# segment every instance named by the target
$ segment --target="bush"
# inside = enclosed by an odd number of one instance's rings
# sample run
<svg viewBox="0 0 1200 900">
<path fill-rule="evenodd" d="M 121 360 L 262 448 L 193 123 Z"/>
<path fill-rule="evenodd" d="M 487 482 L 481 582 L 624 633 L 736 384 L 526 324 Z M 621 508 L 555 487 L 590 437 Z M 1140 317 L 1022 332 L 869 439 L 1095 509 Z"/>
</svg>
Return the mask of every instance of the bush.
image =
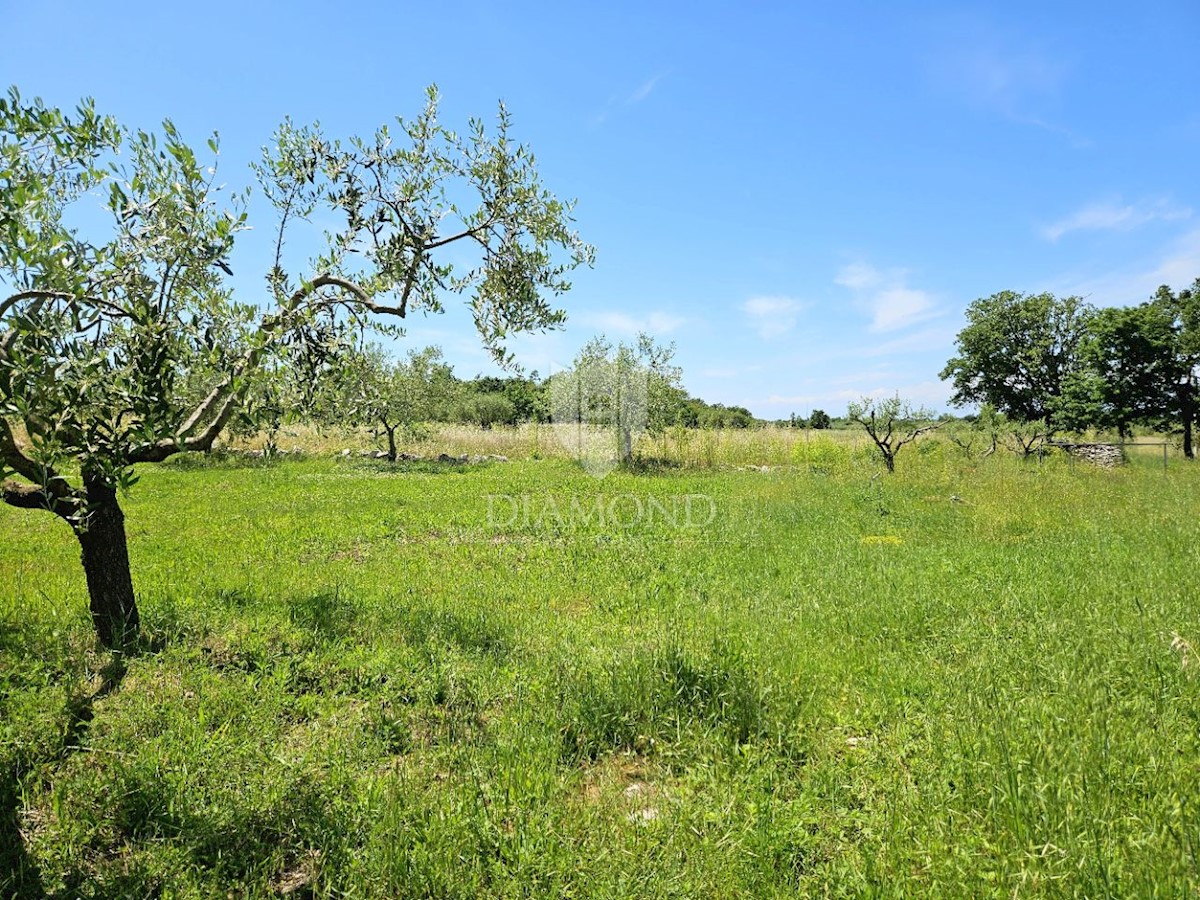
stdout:
<svg viewBox="0 0 1200 900">
<path fill-rule="evenodd" d="M 854 450 L 852 445 L 825 437 L 819 437 L 809 440 L 796 442 L 792 450 L 792 460 L 794 464 L 808 467 L 813 471 L 825 473 L 844 472 L 849 470 L 852 463 Z"/>
</svg>

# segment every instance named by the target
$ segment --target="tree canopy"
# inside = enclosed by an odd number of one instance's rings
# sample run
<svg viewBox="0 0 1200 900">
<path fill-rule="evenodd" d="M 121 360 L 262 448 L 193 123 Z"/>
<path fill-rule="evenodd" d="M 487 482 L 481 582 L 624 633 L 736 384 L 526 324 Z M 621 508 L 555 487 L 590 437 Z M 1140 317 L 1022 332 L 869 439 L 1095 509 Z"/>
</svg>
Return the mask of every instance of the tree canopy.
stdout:
<svg viewBox="0 0 1200 900">
<path fill-rule="evenodd" d="M 570 206 L 542 187 L 531 151 L 509 138 L 510 116 L 501 105 L 493 132 L 473 119 L 463 137 L 440 124 L 435 88 L 418 116 L 344 142 L 326 137 L 319 127 L 283 122 L 255 168 L 260 189 L 274 208 L 274 256 L 261 293 L 235 297 L 230 262 L 236 237 L 248 227 L 247 190 L 227 191 L 216 180 L 217 137 L 208 139 L 206 164 L 168 119 L 158 132 L 126 128 L 84 100 L 72 114 L 25 98 L 14 88 L 0 102 L 0 302 L 0 494 L 9 505 L 51 510 L 72 525 L 83 547 L 94 621 L 104 643 L 117 643 L 138 624 L 116 491 L 135 482 L 134 466 L 210 446 L 245 399 L 255 372 L 290 343 L 304 345 L 342 327 L 442 310 L 447 295 L 466 295 L 481 341 L 498 361 L 510 362 L 505 340 L 511 333 L 557 327 L 566 315 L 551 300 L 569 288 L 566 273 L 594 256 L 571 228 Z M 315 260 L 294 260 L 286 254 L 287 236 L 317 214 L 338 223 Z M 101 196 L 107 225 L 81 207 Z"/>
<path fill-rule="evenodd" d="M 1057 298 L 1050 294 L 1027 295 L 1006 291 L 973 302 L 967 312 L 968 324 L 957 336 L 958 353 L 940 374 L 955 385 L 951 402 L 988 404 L 1008 420 L 1004 428 L 1026 455 L 1059 430 L 1082 431 L 1091 428 L 1113 429 L 1127 437 L 1134 425 L 1181 429 L 1185 457 L 1194 456 L 1192 434 L 1196 412 L 1197 370 L 1200 365 L 1200 282 L 1198 278 L 1192 287 L 1177 292 L 1162 285 L 1151 299 L 1133 306 L 1093 308 L 1076 297 Z"/>
<path fill-rule="evenodd" d="M 957 335 L 957 355 L 948 362 L 939 377 L 953 381 L 952 403 L 959 405 L 988 403 L 1007 416 L 1023 421 L 1054 422 L 1067 384 L 1079 367 L 1079 347 L 1088 325 L 1092 310 L 1078 297 L 1059 298 L 1047 293 L 1033 295 L 1004 291 L 974 301 L 967 309 L 968 325 Z"/>
</svg>

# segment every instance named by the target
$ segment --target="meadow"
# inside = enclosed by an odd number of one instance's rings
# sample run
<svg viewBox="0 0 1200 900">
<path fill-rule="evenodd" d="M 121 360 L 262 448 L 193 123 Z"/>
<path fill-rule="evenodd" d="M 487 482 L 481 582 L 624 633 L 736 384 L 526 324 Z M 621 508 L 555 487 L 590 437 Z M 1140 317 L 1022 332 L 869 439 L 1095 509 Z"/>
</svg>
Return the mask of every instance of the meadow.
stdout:
<svg viewBox="0 0 1200 900">
<path fill-rule="evenodd" d="M 439 433 L 428 451 L 504 453 L 509 463 L 379 462 L 334 437 L 310 458 L 184 457 L 146 468 L 124 504 L 144 637 L 127 656 L 96 650 L 75 539 L 53 516 L 0 508 L 0 896 L 399 897 L 1191 896 L 1200 890 L 1200 539 L 1200 468 L 1148 454 L 1113 472 L 1052 458 L 1026 463 L 1007 453 L 972 461 L 938 439 L 906 449 L 887 477 L 860 438 L 753 433 L 723 439 L 680 432 L 645 450 L 652 461 L 596 480 L 531 432 Z"/>
</svg>

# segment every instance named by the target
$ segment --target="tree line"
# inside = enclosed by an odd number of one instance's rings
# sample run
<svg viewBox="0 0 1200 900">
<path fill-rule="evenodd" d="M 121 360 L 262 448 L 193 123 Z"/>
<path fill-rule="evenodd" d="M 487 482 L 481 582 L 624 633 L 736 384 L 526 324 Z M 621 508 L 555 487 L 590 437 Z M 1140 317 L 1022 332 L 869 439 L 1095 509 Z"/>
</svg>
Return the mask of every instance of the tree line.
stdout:
<svg viewBox="0 0 1200 900">
<path fill-rule="evenodd" d="M 277 436 L 285 424 L 301 421 L 321 426 L 370 428 L 385 444 L 388 459 L 396 460 L 401 443 L 425 438 L 428 426 L 441 423 L 473 425 L 485 429 L 529 423 L 547 423 L 562 417 L 554 409 L 555 382 L 567 374 L 600 364 L 637 366 L 646 379 L 645 427 L 653 432 L 672 426 L 720 429 L 748 428 L 759 423 L 746 408 L 705 402 L 684 390 L 680 369 L 672 364 L 674 346 L 661 346 L 645 333 L 633 344 L 613 344 L 601 334 L 582 347 L 569 370 L 544 376 L 537 373 L 458 378 L 438 346 L 428 346 L 396 359 L 378 344 L 363 346 L 345 344 L 324 354 L 329 363 L 316 373 L 312 359 L 302 352 L 258 371 L 230 431 L 233 436 L 264 435 L 268 454 L 277 448 Z"/>
<path fill-rule="evenodd" d="M 1197 396 L 1197 371 L 1200 366 L 1200 282 L 1199 278 L 1189 288 L 1174 290 L 1164 285 L 1147 301 L 1131 306 L 1096 307 L 1075 296 L 1060 298 L 1050 293 L 1028 294 L 1005 291 L 974 301 L 967 310 L 967 324 L 957 336 L 957 352 L 939 376 L 953 384 L 953 405 L 981 404 L 987 416 L 1001 415 L 1023 432 L 1022 441 L 1027 453 L 1061 432 L 1079 432 L 1094 429 L 1115 431 L 1124 439 L 1136 425 L 1181 435 L 1184 455 L 1193 459 Z"/>
</svg>

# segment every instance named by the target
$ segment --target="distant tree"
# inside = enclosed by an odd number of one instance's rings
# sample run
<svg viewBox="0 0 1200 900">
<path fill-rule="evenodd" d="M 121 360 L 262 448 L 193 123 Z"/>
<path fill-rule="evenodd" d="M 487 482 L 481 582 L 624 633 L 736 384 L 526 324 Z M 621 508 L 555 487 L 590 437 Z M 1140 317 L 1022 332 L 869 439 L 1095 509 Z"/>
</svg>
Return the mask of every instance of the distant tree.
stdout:
<svg viewBox="0 0 1200 900">
<path fill-rule="evenodd" d="M 417 119 L 343 144 L 285 121 L 256 170 L 262 190 L 276 211 L 274 258 L 266 274 L 263 306 L 246 325 L 226 279 L 235 236 L 247 226 L 243 193 L 221 203 L 214 165 L 205 165 L 168 120 L 159 134 L 124 129 L 85 101 L 72 116 L 11 90 L 0 102 L 0 283 L 8 297 L 0 301 L 0 480 L 0 500 L 19 508 L 49 510 L 69 524 L 80 543 L 94 626 L 103 645 L 122 645 L 139 625 L 119 494 L 136 481 L 134 466 L 209 447 L 245 400 L 252 376 L 286 339 L 326 315 L 365 323 L 414 311 L 441 312 L 447 295 L 467 294 L 482 344 L 500 361 L 510 360 L 504 341 L 510 333 L 559 326 L 566 316 L 548 298 L 567 289 L 566 272 L 591 260 L 592 252 L 570 229 L 570 208 L 543 189 L 528 149 L 510 142 L 508 113 L 501 107 L 494 137 L 476 120 L 462 137 L 438 123 L 436 90 Z M 318 214 L 330 227 L 328 248 L 315 262 L 285 268 L 284 250 L 290 227 Z M 98 229 L 95 215 L 76 215 L 76 200 L 93 206 L 98 196 L 107 207 L 110 231 Z M 240 342 L 227 350 L 214 347 L 213 336 L 240 332 Z M 476 260 L 468 271 L 453 269 L 447 253 Z"/>
<path fill-rule="evenodd" d="M 1009 449 L 1026 459 L 1044 454 L 1047 444 L 1057 431 L 1044 420 L 1021 421 L 1006 418 L 1003 433 L 1004 440 Z"/>
<path fill-rule="evenodd" d="M 752 427 L 756 421 L 750 411 L 743 407 L 735 406 L 727 406 L 721 403 L 707 404 L 702 403 L 699 408 L 698 420 L 700 427 L 720 429 L 742 429 Z"/>
<path fill-rule="evenodd" d="M 895 457 L 904 446 L 918 440 L 921 436 L 939 428 L 943 423 L 935 420 L 934 412 L 924 408 L 914 409 L 909 401 L 896 397 L 876 399 L 865 397 L 849 404 L 848 417 L 851 421 L 861 425 L 877 447 L 889 473 L 895 471 Z"/>
<path fill-rule="evenodd" d="M 944 433 L 963 453 L 969 459 L 973 459 L 977 453 L 983 459 L 996 451 L 1000 437 L 1006 424 L 1004 416 L 986 403 L 977 415 L 967 418 L 946 421 Z"/>
<path fill-rule="evenodd" d="M 1178 377 L 1173 352 L 1175 335 L 1172 316 L 1164 304 L 1151 301 L 1137 306 L 1098 309 L 1091 320 L 1080 350 L 1083 367 L 1064 392 L 1067 419 L 1075 431 L 1091 426 L 1116 429 L 1121 437 L 1127 437 L 1135 423 L 1165 418 Z"/>
<path fill-rule="evenodd" d="M 672 364 L 675 345 L 659 345 L 649 334 L 641 333 L 634 344 L 620 343 L 614 346 L 603 334 L 593 338 L 578 352 L 571 369 L 555 374 L 550 383 L 552 419 L 560 424 L 587 426 L 592 432 L 610 430 L 616 442 L 616 458 L 622 462 L 630 460 L 635 437 L 644 430 L 657 431 L 677 422 L 684 396 L 681 386 L 681 370 Z"/>
<path fill-rule="evenodd" d="M 1190 288 L 1179 291 L 1169 301 L 1176 314 L 1178 338 L 1177 351 L 1182 364 L 1180 380 L 1177 390 L 1177 409 L 1183 432 L 1183 448 L 1185 456 L 1190 459 L 1194 458 L 1193 431 L 1197 415 L 1198 395 L 1200 391 L 1200 278 L 1196 278 Z M 1159 295 L 1163 295 L 1164 289 L 1160 288 Z M 1165 290 L 1169 298 L 1171 291 Z"/>
<path fill-rule="evenodd" d="M 374 427 L 385 436 L 387 444 L 387 460 L 394 462 L 398 459 L 397 432 L 439 418 L 455 399 L 458 385 L 450 367 L 444 363 L 441 348 L 429 346 L 421 350 L 410 351 L 404 360 L 393 361 L 378 347 L 368 348 L 347 357 L 340 380 L 343 385 L 341 396 L 344 413 L 351 424 Z"/>
<path fill-rule="evenodd" d="M 1080 349 L 1093 310 L 1078 297 L 1058 298 L 1048 293 L 1030 295 L 1005 291 L 974 301 L 967 310 L 968 325 L 957 336 L 958 355 L 950 360 L 939 376 L 952 381 L 955 390 L 950 401 L 956 405 L 988 403 L 1011 419 L 1024 422 L 1041 421 L 1050 431 L 1056 430 L 1066 384 L 1081 368 Z"/>
<path fill-rule="evenodd" d="M 549 401 L 545 387 L 540 383 L 536 370 L 528 377 L 515 377 L 507 379 L 503 391 L 505 398 L 512 404 L 514 411 L 513 422 L 545 422 L 549 417 Z"/>
<path fill-rule="evenodd" d="M 543 422 L 549 418 L 549 401 L 546 385 L 542 383 L 536 371 L 527 376 L 517 375 L 507 377 L 479 376 L 464 384 L 465 397 L 455 412 L 455 419 L 470 424 L 478 418 L 469 410 L 475 396 L 490 395 L 502 397 L 510 411 L 503 416 L 503 424 L 513 424 L 530 421 Z M 500 410 L 500 406 L 491 403 L 491 409 Z M 501 424 L 500 419 L 492 424 Z"/>
<path fill-rule="evenodd" d="M 1174 292 L 1167 286 L 1160 287 L 1151 303 L 1162 307 L 1162 316 L 1171 318 L 1173 339 L 1170 346 L 1169 362 L 1164 367 L 1174 372 L 1175 382 L 1169 393 L 1168 412 L 1182 428 L 1184 456 L 1190 459 L 1195 458 L 1193 434 L 1197 414 L 1198 386 L 1200 379 L 1200 278 L 1196 278 L 1191 287 Z"/>
<path fill-rule="evenodd" d="M 1197 336 L 1200 307 L 1195 288 L 1175 292 L 1163 285 L 1150 300 L 1134 306 L 1102 308 L 1092 315 L 1080 347 L 1081 367 L 1065 381 L 1058 420 L 1076 431 L 1092 426 L 1116 429 L 1121 437 L 1128 437 L 1136 423 L 1162 429 L 1176 424 L 1183 429 L 1185 456 L 1193 457 L 1192 437 L 1196 400 L 1196 371 L 1200 361 Z"/>
<path fill-rule="evenodd" d="M 809 427 L 815 430 L 822 430 L 829 429 L 832 423 L 829 415 L 824 411 L 820 409 L 814 409 L 809 419 Z"/>
<path fill-rule="evenodd" d="M 496 425 L 516 424 L 517 418 L 516 408 L 504 393 L 481 392 L 467 395 L 456 408 L 455 418 L 462 423 L 477 425 L 486 431 Z"/>
<path fill-rule="evenodd" d="M 321 426 L 343 422 L 343 411 L 335 408 L 333 394 L 344 373 L 343 357 L 352 352 L 353 344 L 348 325 L 323 316 L 298 328 L 264 353 L 258 366 L 245 372 L 241 401 L 229 419 L 225 430 L 230 436 L 247 439 L 262 435 L 264 441 L 263 456 L 274 457 L 278 451 L 278 437 L 285 425 L 301 422 Z M 205 373 L 199 373 L 198 383 L 205 384 Z M 197 379 L 197 373 L 189 373 L 189 379 Z M 237 339 L 232 339 L 233 347 L 238 345 Z"/>
</svg>

